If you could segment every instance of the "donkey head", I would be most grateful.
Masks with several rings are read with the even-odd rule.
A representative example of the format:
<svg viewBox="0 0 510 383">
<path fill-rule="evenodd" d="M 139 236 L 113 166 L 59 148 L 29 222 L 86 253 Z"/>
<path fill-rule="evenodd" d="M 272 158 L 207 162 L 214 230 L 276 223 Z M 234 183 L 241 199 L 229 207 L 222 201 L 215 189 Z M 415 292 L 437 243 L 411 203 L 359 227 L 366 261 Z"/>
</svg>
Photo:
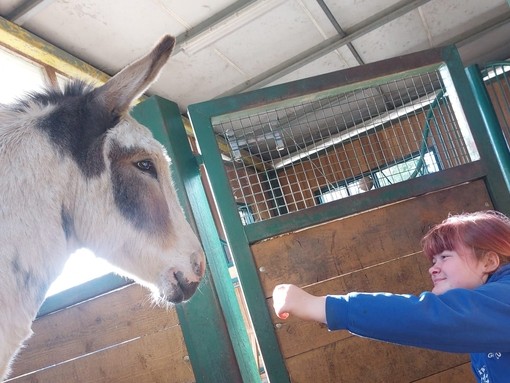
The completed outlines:
<svg viewBox="0 0 510 383">
<path fill-rule="evenodd" d="M 87 246 L 137 281 L 157 289 L 160 297 L 175 303 L 190 298 L 195 291 L 204 273 L 205 261 L 200 243 L 187 222 L 177 200 L 169 172 L 169 160 L 162 145 L 153 138 L 149 130 L 129 116 L 130 103 L 143 93 L 156 78 L 172 51 L 175 41 L 173 37 L 165 36 L 149 54 L 128 66 L 103 85 L 70 102 L 75 107 L 69 107 L 81 122 L 80 132 L 67 147 L 72 147 L 71 153 L 79 170 L 76 197 L 66 203 L 62 213 L 69 241 L 75 240 L 79 246 Z M 60 131 L 59 136 L 67 136 Z"/>
</svg>

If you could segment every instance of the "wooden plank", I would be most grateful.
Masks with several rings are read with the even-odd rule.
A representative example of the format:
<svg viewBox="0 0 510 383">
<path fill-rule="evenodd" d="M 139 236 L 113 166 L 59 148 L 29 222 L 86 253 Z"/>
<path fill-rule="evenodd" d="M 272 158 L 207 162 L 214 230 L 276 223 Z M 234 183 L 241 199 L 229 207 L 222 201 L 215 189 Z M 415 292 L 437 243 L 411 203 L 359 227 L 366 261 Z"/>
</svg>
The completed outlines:
<svg viewBox="0 0 510 383">
<path fill-rule="evenodd" d="M 414 253 L 420 250 L 420 241 L 422 237 L 431 226 L 443 220 L 448 214 L 488 209 L 493 206 L 482 179 L 477 181 L 410 199 L 299 231 L 257 243 L 251 246 L 253 256 L 266 297 L 270 296 L 275 285 L 282 283 L 292 283 L 300 286 L 304 286 L 387 261 L 393 258 Z"/>
<path fill-rule="evenodd" d="M 476 379 L 472 372 L 471 363 L 463 363 L 463 364 L 447 370 L 419 380 L 415 383 L 476 383 Z"/>
<path fill-rule="evenodd" d="M 36 320 L 32 327 L 34 334 L 26 343 L 26 347 L 21 352 L 13 366 L 13 376 L 21 375 L 91 353 L 148 334 L 175 327 L 180 329 L 175 308 L 167 309 L 152 305 L 149 291 L 142 286 L 134 284 L 71 307 L 42 317 Z"/>
<path fill-rule="evenodd" d="M 412 255 L 397 259 L 347 274 L 319 283 L 308 286 L 304 289 L 314 295 L 343 294 L 352 291 L 405 293 L 417 294 L 430 289 L 431 283 L 428 271 L 429 266 L 428 262 L 421 252 Z M 268 299 L 268 305 L 272 315 L 272 319 L 275 324 L 277 338 L 283 355 L 287 358 L 321 347 L 325 347 L 333 343 L 352 336 L 347 331 L 330 332 L 325 325 L 314 322 L 305 321 L 292 317 L 283 322 L 275 316 L 272 308 L 272 299 Z"/>
<path fill-rule="evenodd" d="M 398 383 L 414 382 L 435 372 L 443 371 L 455 367 L 468 361 L 468 356 L 463 354 L 450 354 L 408 347 L 399 346 L 358 337 L 351 337 L 329 345 L 288 359 L 286 363 L 293 383 L 325 382 L 346 383 L 368 382 L 377 383 L 400 382 Z M 463 374 L 456 377 L 458 382 L 469 382 L 473 375 L 461 369 L 459 373 Z"/>
<path fill-rule="evenodd" d="M 179 326 L 175 326 L 140 338 L 89 354 L 83 357 L 75 359 L 7 381 L 11 383 L 26 383 L 41 382 L 64 383 L 185 383 L 196 382 L 187 353 L 186 346 Z"/>
</svg>

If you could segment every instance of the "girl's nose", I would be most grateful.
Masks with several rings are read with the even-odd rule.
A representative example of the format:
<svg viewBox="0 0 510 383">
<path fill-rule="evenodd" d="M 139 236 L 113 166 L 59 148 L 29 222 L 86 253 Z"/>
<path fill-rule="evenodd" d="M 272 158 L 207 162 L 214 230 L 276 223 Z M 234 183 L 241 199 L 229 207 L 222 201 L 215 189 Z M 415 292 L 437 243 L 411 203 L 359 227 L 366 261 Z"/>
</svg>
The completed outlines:
<svg viewBox="0 0 510 383">
<path fill-rule="evenodd" d="M 428 269 L 430 275 L 434 275 L 438 273 L 439 273 L 439 266 L 438 268 L 437 264 L 433 264 L 429 269 L 429 271 Z"/>
</svg>

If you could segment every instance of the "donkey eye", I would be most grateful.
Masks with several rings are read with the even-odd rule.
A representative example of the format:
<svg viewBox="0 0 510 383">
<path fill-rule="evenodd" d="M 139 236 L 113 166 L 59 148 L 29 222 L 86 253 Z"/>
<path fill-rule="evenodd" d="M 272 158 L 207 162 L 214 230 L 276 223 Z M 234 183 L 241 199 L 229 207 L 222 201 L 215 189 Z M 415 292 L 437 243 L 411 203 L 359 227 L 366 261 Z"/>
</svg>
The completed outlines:
<svg viewBox="0 0 510 383">
<path fill-rule="evenodd" d="M 149 160 L 141 160 L 143 161 L 138 161 L 136 164 L 138 168 L 145 171 L 149 171 L 153 166 L 152 162 Z"/>
<path fill-rule="evenodd" d="M 142 160 L 137 162 L 136 161 L 136 166 L 142 171 L 148 173 L 156 178 L 157 178 L 157 174 L 156 169 L 152 161 L 148 160 Z"/>
</svg>

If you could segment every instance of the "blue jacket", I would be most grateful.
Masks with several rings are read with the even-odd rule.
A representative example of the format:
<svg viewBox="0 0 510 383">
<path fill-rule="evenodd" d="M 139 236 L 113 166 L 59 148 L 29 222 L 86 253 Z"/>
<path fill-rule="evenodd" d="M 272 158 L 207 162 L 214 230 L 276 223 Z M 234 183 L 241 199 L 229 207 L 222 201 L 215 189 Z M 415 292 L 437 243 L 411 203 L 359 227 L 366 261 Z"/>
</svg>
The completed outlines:
<svg viewBox="0 0 510 383">
<path fill-rule="evenodd" d="M 510 382 L 510 265 L 505 265 L 492 275 L 485 284 L 473 290 L 463 289 L 452 289 L 440 295 L 425 292 L 418 296 L 381 293 L 352 293 L 345 295 L 326 297 L 326 313 L 327 323 L 330 330 L 345 329 L 356 335 L 399 344 L 450 352 L 470 353 L 473 372 L 480 383 L 495 383 Z"/>
</svg>

